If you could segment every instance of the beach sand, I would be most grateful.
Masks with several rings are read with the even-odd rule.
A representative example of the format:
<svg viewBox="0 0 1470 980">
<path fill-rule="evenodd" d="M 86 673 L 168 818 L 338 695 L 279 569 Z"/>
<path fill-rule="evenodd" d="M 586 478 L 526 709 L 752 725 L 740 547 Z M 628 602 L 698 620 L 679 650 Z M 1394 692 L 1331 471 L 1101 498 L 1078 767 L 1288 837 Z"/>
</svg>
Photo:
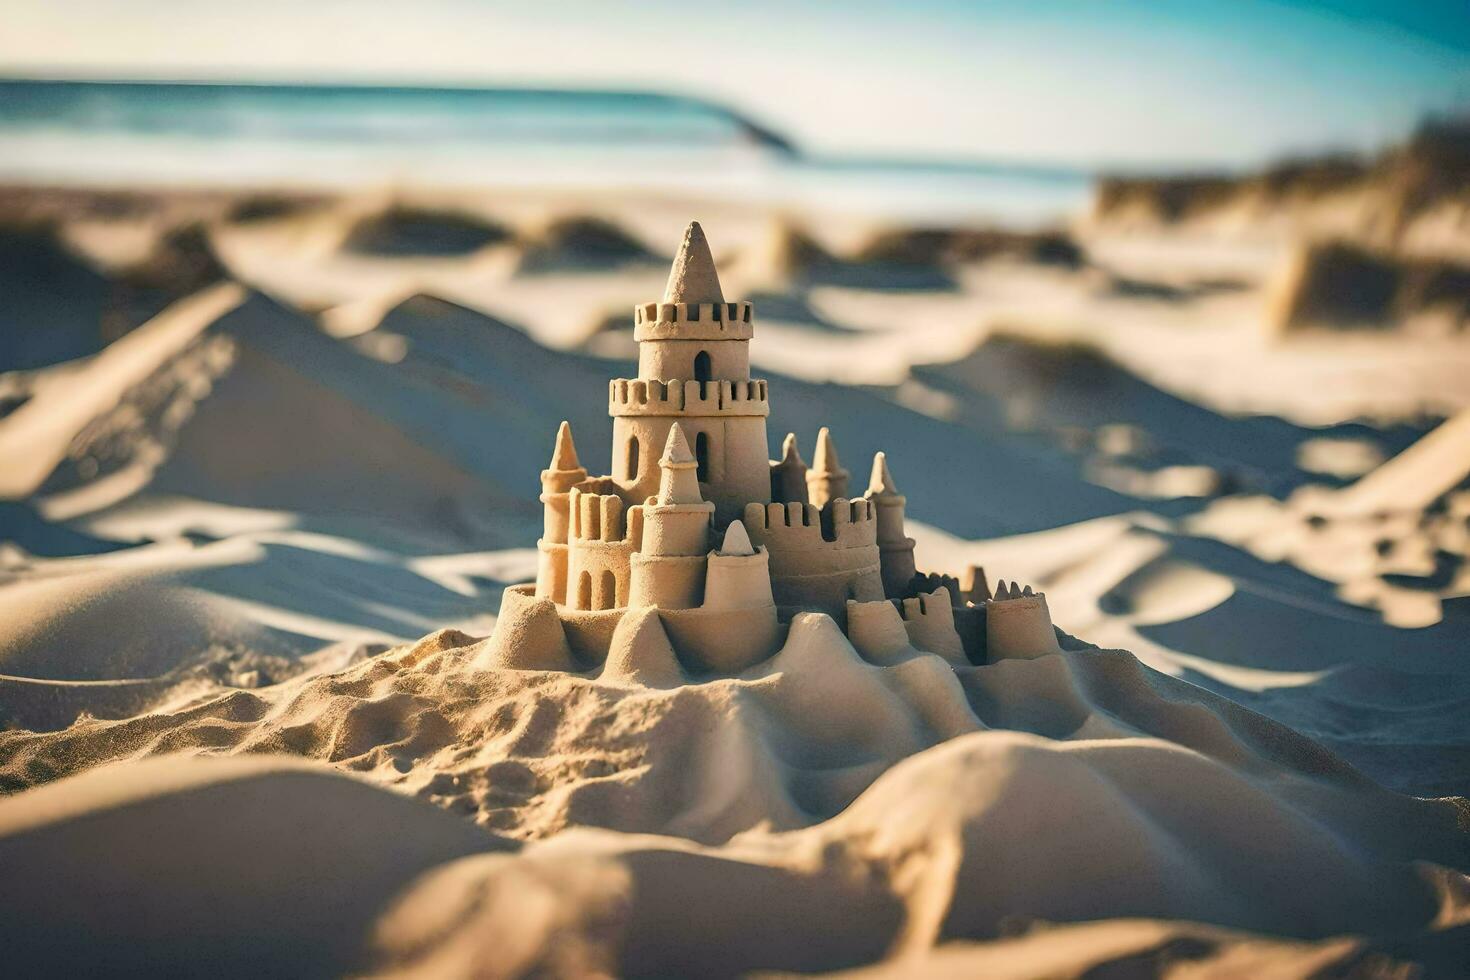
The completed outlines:
<svg viewBox="0 0 1470 980">
<path fill-rule="evenodd" d="M 35 194 L 3 244 L 0 337 L 0 946 L 17 975 L 133 974 L 738 976 L 849 971 L 855 976 L 1406 976 L 1470 972 L 1470 382 L 1470 334 L 1278 328 L 1273 311 L 1295 249 L 1289 238 L 1090 225 L 1069 236 L 948 234 L 674 197 L 372 195 L 273 201 L 163 194 L 124 210 L 78 193 Z M 869 664 L 825 616 L 797 616 L 778 655 L 736 677 L 701 677 L 673 660 L 507 665 L 491 637 L 502 590 L 535 576 L 538 475 L 566 418 L 592 471 L 607 469 L 606 379 L 629 373 L 632 304 L 658 296 L 680 228 L 692 216 L 710 233 L 727 295 L 755 301 L 754 368 L 771 383 L 773 439 L 828 424 L 850 466 L 883 449 L 904 495 L 921 568 L 957 574 L 970 563 L 1045 590 L 1066 651 L 1040 659 L 958 667 L 918 650 Z"/>
</svg>

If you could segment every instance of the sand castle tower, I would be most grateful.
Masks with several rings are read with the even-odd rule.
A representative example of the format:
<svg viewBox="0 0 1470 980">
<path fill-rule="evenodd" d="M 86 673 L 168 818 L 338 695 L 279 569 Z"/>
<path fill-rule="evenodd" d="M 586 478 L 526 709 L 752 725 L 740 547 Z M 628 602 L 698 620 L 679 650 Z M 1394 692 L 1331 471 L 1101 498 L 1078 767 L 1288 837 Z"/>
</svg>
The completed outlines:
<svg viewBox="0 0 1470 980">
<path fill-rule="evenodd" d="M 697 478 L 698 462 L 690 448 L 681 425 L 676 421 L 669 429 L 663 454 L 658 461 L 661 476 L 657 495 L 643 506 L 644 520 L 641 549 L 631 555 L 629 606 L 656 606 L 669 609 L 682 609 L 698 606 L 702 600 L 710 529 L 716 505 L 703 499 Z"/>
<path fill-rule="evenodd" d="M 563 421 L 558 430 L 552 457 L 548 467 L 540 475 L 542 492 L 539 498 L 543 505 L 544 519 L 543 536 L 538 541 L 538 554 L 537 596 L 549 598 L 558 603 L 565 603 L 567 595 L 569 508 L 569 491 L 588 477 L 587 470 L 580 465 L 568 421 Z"/>
<path fill-rule="evenodd" d="M 709 553 L 704 605 L 708 609 L 771 609 L 773 617 L 775 608 L 769 569 L 769 556 L 766 548 L 754 548 L 743 523 L 737 519 L 728 524 L 721 547 Z"/>
<path fill-rule="evenodd" d="M 1033 659 L 1061 651 L 1044 593 L 1034 593 L 1031 587 L 1000 581 L 991 600 L 986 603 L 986 634 L 988 658 L 993 661 L 1001 659 Z"/>
<path fill-rule="evenodd" d="M 671 425 L 677 421 L 684 430 L 696 463 L 695 472 L 704 498 L 715 505 L 716 523 L 722 527 L 740 514 L 746 503 L 770 501 L 766 420 L 769 410 L 766 383 L 749 378 L 749 343 L 753 331 L 750 302 L 726 303 L 704 232 L 697 222 L 689 224 L 674 262 L 662 300 L 635 308 L 635 338 L 639 346 L 638 378 L 612 381 L 609 414 L 614 418 L 613 480 L 628 503 L 639 503 L 655 492 L 661 476 L 653 454 L 666 442 Z"/>
<path fill-rule="evenodd" d="M 884 593 L 889 598 L 904 598 L 916 573 L 914 554 L 915 541 L 905 534 L 905 512 L 906 498 L 898 493 L 887 465 L 885 452 L 878 452 L 874 458 L 872 473 L 866 496 L 877 506 L 877 536 Z"/>
<path fill-rule="evenodd" d="M 771 463 L 771 499 L 775 502 L 807 502 L 807 465 L 800 455 L 795 433 L 788 433 L 783 442 L 781 459 Z"/>
<path fill-rule="evenodd" d="M 810 503 L 820 508 L 831 500 L 847 497 L 849 472 L 841 467 L 829 429 L 824 426 L 819 429 L 813 463 L 805 475 L 807 486 L 807 497 Z"/>
</svg>

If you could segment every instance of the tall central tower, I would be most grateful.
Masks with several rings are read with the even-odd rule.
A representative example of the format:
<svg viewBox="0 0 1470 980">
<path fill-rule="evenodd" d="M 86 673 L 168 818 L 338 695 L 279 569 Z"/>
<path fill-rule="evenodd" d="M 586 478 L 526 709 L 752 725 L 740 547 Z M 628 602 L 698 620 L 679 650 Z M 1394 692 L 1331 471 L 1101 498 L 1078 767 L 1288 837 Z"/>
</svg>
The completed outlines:
<svg viewBox="0 0 1470 980">
<path fill-rule="evenodd" d="M 610 385 L 609 412 L 613 419 L 613 481 L 629 504 L 641 503 L 658 492 L 660 478 L 659 458 L 673 424 L 678 422 L 692 449 L 701 496 L 715 505 L 715 523 L 719 528 L 741 515 L 748 502 L 767 503 L 771 498 L 766 427 L 769 406 L 766 382 L 749 378 L 749 344 L 753 330 L 750 302 L 726 303 L 703 229 L 695 222 L 689 225 L 674 261 L 662 301 L 635 307 L 635 338 L 639 345 L 638 378 L 614 380 Z"/>
</svg>

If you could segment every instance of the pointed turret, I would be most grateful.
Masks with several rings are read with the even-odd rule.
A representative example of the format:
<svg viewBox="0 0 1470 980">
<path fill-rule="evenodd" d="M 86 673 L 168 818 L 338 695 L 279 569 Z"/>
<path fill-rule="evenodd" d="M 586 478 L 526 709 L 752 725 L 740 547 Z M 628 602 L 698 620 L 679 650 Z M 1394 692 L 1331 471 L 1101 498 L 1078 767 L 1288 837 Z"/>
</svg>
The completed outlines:
<svg viewBox="0 0 1470 980">
<path fill-rule="evenodd" d="M 886 454 L 881 451 L 875 453 L 868 491 L 868 496 L 878 496 L 882 495 L 893 496 L 898 493 L 886 461 Z"/>
<path fill-rule="evenodd" d="M 821 508 L 830 500 L 847 496 L 849 472 L 841 467 L 829 429 L 824 426 L 819 430 L 813 464 L 806 475 L 809 502 Z"/>
<path fill-rule="evenodd" d="M 705 304 L 723 303 L 724 299 L 713 258 L 701 226 L 695 220 L 686 228 L 683 240 L 675 256 L 662 301 L 667 303 Z"/>
<path fill-rule="evenodd" d="M 680 424 L 676 421 L 670 428 L 659 463 L 661 478 L 657 495 L 644 506 L 644 526 L 640 549 L 631 555 L 630 606 L 656 606 L 667 609 L 690 608 L 699 605 L 703 591 L 706 556 L 710 547 L 709 535 L 716 505 L 703 500 L 697 478 L 697 462 Z"/>
<path fill-rule="evenodd" d="M 563 421 L 559 428 L 550 462 L 540 475 L 544 521 L 543 535 L 538 542 L 539 555 L 536 594 L 559 603 L 565 602 L 568 572 L 569 494 L 572 488 L 588 478 L 587 471 L 580 465 L 568 421 Z"/>
<path fill-rule="evenodd" d="M 986 573 L 982 566 L 971 564 L 966 569 L 960 578 L 961 590 L 961 597 L 965 601 L 978 606 L 987 601 L 991 598 Z"/>
<path fill-rule="evenodd" d="M 663 473 L 653 463 L 673 419 L 682 422 L 700 465 L 697 472 L 701 497 L 715 505 L 720 528 L 741 514 L 746 503 L 770 501 L 769 446 L 765 422 L 770 410 L 766 382 L 750 377 L 749 343 L 753 334 L 753 307 L 748 301 L 726 301 L 704 231 L 698 223 L 690 223 L 674 258 L 661 301 L 639 303 L 634 309 L 634 338 L 638 345 L 638 370 L 636 379 L 615 379 L 609 390 L 609 411 L 614 419 L 614 479 L 624 499 L 645 500 L 658 494 Z"/>
<path fill-rule="evenodd" d="M 781 460 L 771 462 L 771 477 L 772 497 L 774 501 L 783 503 L 794 502 L 803 503 L 807 501 L 807 487 L 806 476 L 809 468 L 800 454 L 795 433 L 788 433 L 783 442 Z"/>
<path fill-rule="evenodd" d="M 560 424 L 557 434 L 553 453 L 548 470 L 562 472 L 581 469 L 570 427 L 569 422 L 564 420 Z"/>
<path fill-rule="evenodd" d="M 915 543 L 906 533 L 905 526 L 906 498 L 899 493 L 888 466 L 885 452 L 875 453 L 866 496 L 876 508 L 877 527 L 876 532 L 885 596 L 894 600 L 910 595 L 910 586 L 917 572 L 913 555 Z"/>
<path fill-rule="evenodd" d="M 730 523 L 726 530 L 723 541 L 718 553 L 722 556 L 732 557 L 739 556 L 750 556 L 756 553 L 742 520 L 735 520 Z"/>
<path fill-rule="evenodd" d="M 680 425 L 676 421 L 670 429 L 663 454 L 659 461 L 662 473 L 656 502 L 661 505 L 682 504 L 695 504 L 703 502 L 697 479 L 697 462 Z"/>
</svg>

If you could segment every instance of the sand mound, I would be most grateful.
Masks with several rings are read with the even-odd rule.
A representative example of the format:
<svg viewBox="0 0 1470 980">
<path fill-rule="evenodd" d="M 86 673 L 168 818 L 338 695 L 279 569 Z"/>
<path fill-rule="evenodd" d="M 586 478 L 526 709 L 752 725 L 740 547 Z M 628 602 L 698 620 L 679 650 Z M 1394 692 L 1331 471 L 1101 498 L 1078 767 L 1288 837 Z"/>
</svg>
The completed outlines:
<svg viewBox="0 0 1470 980">
<path fill-rule="evenodd" d="M 214 651 L 252 651 L 266 654 L 286 652 L 290 647 L 264 628 L 200 591 L 125 573 L 97 573 L 16 584 L 6 589 L 5 633 L 0 638 L 0 672 L 32 678 L 66 680 L 94 680 L 140 678 L 161 674 L 196 656 Z M 170 623 L 166 636 L 160 637 L 157 623 Z M 57 650 L 71 651 L 71 656 L 57 657 Z M 107 643 L 96 643 L 96 636 L 107 636 Z"/>
<path fill-rule="evenodd" d="M 350 229 L 340 246 L 344 251 L 364 255 L 390 256 L 447 256 L 466 255 L 487 246 L 508 240 L 511 236 L 507 229 L 483 217 L 464 212 L 398 205 L 381 212 L 362 217 Z"/>
<path fill-rule="evenodd" d="M 109 768 L 0 802 L 0 853 L 14 849 L 5 887 L 106 874 L 101 886 L 50 889 L 45 903 L 10 901 L 6 928 L 27 957 L 52 953 L 56 923 L 99 920 L 79 948 L 98 953 L 127 935 L 139 953 L 163 942 L 185 964 L 205 934 L 227 974 L 259 964 L 261 936 L 283 962 L 513 975 L 534 965 L 575 972 L 596 967 L 627 975 L 736 975 L 753 969 L 829 970 L 1005 934 L 1019 918 L 1071 922 L 1127 916 L 1172 918 L 1313 940 L 1348 932 L 1373 937 L 1431 937 L 1457 879 L 1442 868 L 1470 868 L 1461 804 L 1405 798 L 1381 790 L 1305 738 L 1223 699 L 1145 669 L 1128 653 L 1090 650 L 958 670 L 927 654 L 884 667 L 863 663 L 826 616 L 801 616 L 781 652 L 743 677 L 656 689 L 631 681 L 628 665 L 656 666 L 659 643 L 635 622 L 627 629 L 614 679 L 536 670 L 476 669 L 483 644 L 448 630 L 337 673 L 193 700 L 183 708 L 115 721 L 83 719 L 62 732 L 0 734 L 4 786 L 16 789 L 102 763 L 169 753 L 285 753 L 317 759 L 534 843 L 518 856 L 469 856 L 408 884 L 431 866 L 499 846 L 469 825 L 337 777 L 242 762 Z M 350 900 L 299 887 L 333 867 L 332 888 L 354 888 Z M 93 843 L 133 837 L 125 858 L 93 856 Z M 385 912 L 366 947 L 365 920 Z M 230 897 L 204 901 L 226 880 Z"/>
<path fill-rule="evenodd" d="M 1271 326 L 1279 333 L 1314 328 L 1354 330 L 1410 327 L 1424 332 L 1445 333 L 1464 331 L 1470 323 L 1470 266 L 1442 260 L 1401 258 L 1336 241 L 1302 246 L 1289 261 L 1277 285 L 1272 305 Z"/>
<path fill-rule="evenodd" d="M 644 243 L 633 237 L 619 225 L 590 215 L 558 218 L 527 237 L 522 246 L 516 270 L 522 273 L 615 270 L 631 265 L 662 264 L 666 259 L 651 252 Z"/>
<path fill-rule="evenodd" d="M 367 965 L 367 939 L 374 919 L 417 875 L 449 860 L 505 846 L 469 824 L 327 771 L 309 770 L 285 760 L 215 760 L 203 765 L 178 758 L 89 774 L 0 807 L 0 864 L 9 870 L 0 882 L 0 900 L 9 911 L 0 929 L 8 970 L 31 976 L 81 975 L 95 970 L 101 961 L 116 975 L 338 975 Z"/>
</svg>

